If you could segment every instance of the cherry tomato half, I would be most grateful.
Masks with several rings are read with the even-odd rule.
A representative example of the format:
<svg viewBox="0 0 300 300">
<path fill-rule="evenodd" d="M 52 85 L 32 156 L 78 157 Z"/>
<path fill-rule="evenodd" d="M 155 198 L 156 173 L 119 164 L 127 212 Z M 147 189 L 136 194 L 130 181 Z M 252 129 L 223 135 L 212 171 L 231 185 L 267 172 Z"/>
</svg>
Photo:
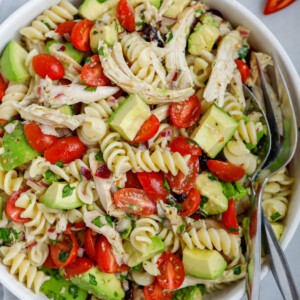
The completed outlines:
<svg viewBox="0 0 300 300">
<path fill-rule="evenodd" d="M 109 81 L 109 79 L 104 75 L 103 68 L 102 68 L 100 60 L 99 55 L 95 55 L 91 57 L 91 61 L 89 63 L 85 63 L 82 69 L 81 76 L 80 80 L 87 85 L 93 87 L 102 86 L 106 85 Z"/>
<path fill-rule="evenodd" d="M 16 208 L 15 203 L 23 192 L 25 192 L 29 189 L 22 189 L 12 194 L 8 200 L 6 207 L 6 213 L 9 218 L 13 221 L 17 223 L 25 223 L 31 221 L 31 219 L 29 218 L 23 218 L 19 215 L 25 210 L 22 208 L 17 207 Z"/>
<path fill-rule="evenodd" d="M 116 261 L 115 257 L 113 253 L 111 244 L 109 242 L 105 236 L 101 235 L 98 239 L 96 246 L 96 252 L 97 264 L 101 271 L 107 273 L 116 273 L 119 267 Z"/>
<path fill-rule="evenodd" d="M 132 171 L 128 171 L 126 174 L 126 180 L 125 187 L 128 188 L 132 188 L 141 189 L 142 187 L 142 186 L 138 178 L 138 177 L 137 173 L 133 173 Z"/>
<path fill-rule="evenodd" d="M 197 122 L 200 118 L 201 108 L 201 103 L 197 96 L 193 95 L 193 96 L 189 97 L 189 99 L 184 101 L 185 102 L 177 103 L 172 103 L 171 107 L 170 108 L 170 113 L 171 119 L 174 125 L 181 128 L 186 128 L 191 126 L 197 123 Z"/>
<path fill-rule="evenodd" d="M 147 194 L 156 202 L 162 200 L 165 202 L 167 202 L 168 191 L 166 187 L 164 185 L 164 175 L 163 173 L 151 172 L 150 173 L 146 172 L 138 172 L 137 175 L 140 182 Z"/>
<path fill-rule="evenodd" d="M 154 283 L 149 286 L 144 286 L 144 295 L 146 300 L 171 300 L 172 297 L 174 292 L 172 291 L 167 291 L 162 288 L 156 280 Z"/>
<path fill-rule="evenodd" d="M 202 155 L 202 152 L 200 148 L 197 144 L 197 143 L 192 140 L 192 139 L 185 137 L 178 137 L 171 141 L 171 142 L 169 145 L 170 148 L 172 152 L 178 152 L 182 155 L 186 155 L 190 154 L 191 155 L 195 155 L 199 156 Z"/>
<path fill-rule="evenodd" d="M 48 268 L 54 269 L 58 269 L 59 267 L 55 265 L 51 257 L 50 252 L 46 260 L 43 265 L 44 266 Z"/>
<path fill-rule="evenodd" d="M 94 261 L 96 261 L 97 257 L 96 256 L 96 249 L 97 235 L 93 235 L 93 230 L 89 228 L 86 232 L 84 242 L 84 248 L 86 253 L 88 257 Z"/>
<path fill-rule="evenodd" d="M 73 28 L 71 35 L 71 40 L 75 48 L 81 51 L 88 51 L 91 49 L 90 46 L 90 31 L 94 24 L 94 22 L 90 20 L 86 19 L 85 19 L 75 24 Z"/>
<path fill-rule="evenodd" d="M 1 75 L 0 76 L 0 100 L 1 102 L 4 95 L 5 95 L 5 91 L 7 87 L 7 85 L 4 81 Z"/>
<path fill-rule="evenodd" d="M 90 269 L 94 266 L 94 262 L 90 259 L 85 257 L 77 257 L 75 261 L 65 267 L 64 277 L 68 280 L 69 280 L 79 275 L 84 273 Z"/>
<path fill-rule="evenodd" d="M 59 24 L 56 30 L 55 31 L 55 32 L 61 34 L 59 35 L 68 34 L 72 35 L 71 34 L 73 29 L 76 24 L 76 22 L 71 20 L 69 21 L 64 22 L 60 24 Z"/>
<path fill-rule="evenodd" d="M 156 211 L 156 205 L 155 203 L 148 195 L 144 190 L 131 188 L 123 188 L 115 193 L 114 196 L 114 200 L 116 205 L 120 208 L 128 213 L 130 213 L 138 215 L 146 216 L 154 214 Z"/>
<path fill-rule="evenodd" d="M 227 230 L 231 233 L 235 235 L 239 235 L 239 228 L 235 211 L 234 200 L 232 199 L 230 199 L 228 203 L 228 209 L 222 215 L 222 221 Z"/>
<path fill-rule="evenodd" d="M 64 68 L 60 61 L 58 60 L 54 57 L 48 54 L 39 54 L 35 56 L 34 56 L 32 60 L 32 63 L 34 70 L 40 77 L 44 78 L 48 77 L 53 80 L 58 80 L 64 77 Z"/>
<path fill-rule="evenodd" d="M 46 160 L 53 164 L 61 160 L 63 164 L 65 164 L 71 162 L 76 159 L 81 157 L 85 151 L 86 147 L 80 140 L 77 136 L 70 136 L 72 137 L 67 137 L 59 139 L 53 144 L 48 148 L 44 151 L 44 156 Z"/>
<path fill-rule="evenodd" d="M 71 233 L 65 234 L 64 233 L 63 238 L 59 243 L 50 245 L 50 254 L 53 261 L 56 266 L 60 267 L 64 267 L 70 264 L 76 259 L 78 252 L 78 242 L 74 234 L 70 232 Z"/>
<path fill-rule="evenodd" d="M 135 31 L 135 14 L 134 10 L 132 6 L 128 0 L 121 0 L 118 2 L 117 9 L 117 16 L 120 23 L 127 31 Z"/>
<path fill-rule="evenodd" d="M 149 119 L 144 122 L 134 139 L 131 143 L 139 143 L 147 141 L 154 137 L 157 132 L 159 129 L 159 122 L 158 118 L 154 115 L 151 115 Z"/>
<path fill-rule="evenodd" d="M 264 10 L 264 14 L 266 15 L 271 14 L 283 9 L 291 4 L 297 0 L 268 0 L 268 1 Z"/>
<path fill-rule="evenodd" d="M 165 252 L 159 259 L 157 265 L 158 263 L 158 268 L 161 274 L 156 277 L 159 284 L 162 288 L 169 289 L 174 290 L 172 289 L 177 289 L 180 287 L 184 280 L 185 275 L 184 266 L 181 260 L 175 255 L 169 252 Z"/>
<path fill-rule="evenodd" d="M 189 193 L 182 205 L 182 209 L 179 213 L 180 216 L 183 217 L 189 216 L 193 214 L 197 210 L 199 206 L 201 201 L 201 197 L 198 191 L 194 188 L 192 188 Z"/>
<path fill-rule="evenodd" d="M 247 64 L 240 60 L 235 60 L 235 62 L 237 66 L 237 68 L 238 68 L 242 78 L 242 82 L 245 83 L 249 75 L 249 68 Z"/>
<path fill-rule="evenodd" d="M 4 128 L 5 126 L 8 122 L 8 120 L 2 119 L 0 119 L 0 137 L 3 137 L 5 133 L 6 132 Z"/>
<path fill-rule="evenodd" d="M 42 153 L 54 143 L 57 141 L 57 137 L 52 135 L 47 135 L 43 133 L 39 125 L 40 124 L 38 124 L 34 122 L 31 122 L 24 125 L 24 129 L 26 138 L 31 147 L 37 151 L 41 153 Z"/>
<path fill-rule="evenodd" d="M 244 176 L 245 172 L 243 168 L 230 163 L 225 162 L 216 160 L 208 160 L 207 162 L 207 166 L 209 170 L 213 175 L 222 180 L 228 182 L 234 182 L 239 180 Z"/>
<path fill-rule="evenodd" d="M 172 175 L 170 171 L 169 174 L 168 172 L 167 179 L 171 188 L 174 193 L 181 194 L 188 193 L 195 183 L 199 172 L 199 160 L 197 156 L 191 156 L 187 164 L 188 168 L 189 166 L 189 171 L 186 175 L 180 171 L 178 173 L 176 176 Z"/>
</svg>

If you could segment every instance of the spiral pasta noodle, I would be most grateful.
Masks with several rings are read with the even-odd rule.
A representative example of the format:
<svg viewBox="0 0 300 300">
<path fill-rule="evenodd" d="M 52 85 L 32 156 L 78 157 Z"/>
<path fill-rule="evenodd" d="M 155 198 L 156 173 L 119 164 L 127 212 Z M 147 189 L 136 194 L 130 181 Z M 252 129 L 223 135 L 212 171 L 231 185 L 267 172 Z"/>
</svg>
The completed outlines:
<svg viewBox="0 0 300 300">
<path fill-rule="evenodd" d="M 256 122 L 256 123 L 252 121 L 247 122 L 246 124 L 243 119 L 239 121 L 239 124 L 237 129 L 234 135 L 234 138 L 237 140 L 242 141 L 246 143 L 251 143 L 255 146 L 257 143 L 257 133 L 262 130 L 263 130 L 263 126 L 261 122 Z"/>
<path fill-rule="evenodd" d="M 151 151 L 152 150 L 156 149 L 158 147 L 162 149 L 165 149 L 171 141 L 173 139 L 174 135 L 172 134 L 173 130 L 172 126 L 170 124 L 166 123 L 161 123 L 157 132 L 153 138 L 148 141 Z"/>
<path fill-rule="evenodd" d="M 54 5 L 48 10 L 47 10 L 41 15 L 36 18 L 29 27 L 25 27 L 19 32 L 23 35 L 29 39 L 34 40 L 46 40 L 46 34 L 52 30 L 56 29 L 58 24 L 62 23 L 69 20 L 73 19 L 75 14 L 77 14 L 77 9 L 69 2 L 65 1 L 61 1 L 58 5 Z"/>
<path fill-rule="evenodd" d="M 40 243 L 40 242 L 35 245 L 29 248 L 28 251 L 28 257 L 32 265 L 37 266 L 37 267 L 42 266 L 46 259 L 47 259 L 49 252 L 49 246 L 45 243 Z"/>
<path fill-rule="evenodd" d="M 14 170 L 7 171 L 1 170 L 0 170 L 0 189 L 2 189 L 7 195 L 11 195 L 15 192 L 19 190 L 21 187 L 23 182 L 23 178 L 22 176 L 18 176 L 18 173 Z"/>
<path fill-rule="evenodd" d="M 25 66 L 31 76 L 34 77 L 36 73 L 35 72 L 33 68 L 32 61 L 34 56 L 38 55 L 39 53 L 36 49 L 32 49 L 28 54 L 25 61 Z"/>
<path fill-rule="evenodd" d="M 177 252 L 180 248 L 180 238 L 176 235 L 175 235 L 173 230 L 167 228 L 163 228 L 159 234 L 158 235 L 162 240 L 165 246 L 166 250 L 167 251 L 171 251 L 169 252 L 173 253 Z"/>
</svg>

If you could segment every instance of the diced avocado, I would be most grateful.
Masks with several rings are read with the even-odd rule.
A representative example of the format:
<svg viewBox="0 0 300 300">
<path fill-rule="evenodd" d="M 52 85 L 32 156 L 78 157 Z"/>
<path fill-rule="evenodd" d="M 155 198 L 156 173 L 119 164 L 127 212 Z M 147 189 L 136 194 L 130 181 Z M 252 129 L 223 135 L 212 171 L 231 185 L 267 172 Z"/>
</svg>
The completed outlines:
<svg viewBox="0 0 300 300">
<path fill-rule="evenodd" d="M 78 50 L 74 47 L 72 43 L 60 43 L 60 42 L 56 40 L 52 40 L 47 42 L 45 48 L 45 52 L 46 54 L 50 54 L 49 49 L 52 44 L 60 44 L 60 45 L 65 47 L 65 48 L 64 52 L 70 56 L 72 58 L 78 63 L 81 63 L 82 60 L 84 55 L 84 52 Z"/>
<path fill-rule="evenodd" d="M 50 279 L 44 282 L 39 290 L 43 293 L 50 299 L 63 300 L 86 300 L 88 293 L 70 281 L 65 279 L 64 277 L 60 275 L 58 270 L 43 267 L 42 270 L 47 276 L 50 276 Z"/>
<path fill-rule="evenodd" d="M 145 251 L 143 252 L 138 251 L 137 249 L 133 247 L 131 243 L 129 241 L 125 241 L 124 245 L 124 249 L 125 251 L 129 256 L 128 267 L 133 267 L 165 251 L 165 247 L 164 244 L 161 239 L 157 236 L 151 238 L 152 243 L 148 245 L 147 246 Z"/>
<path fill-rule="evenodd" d="M 147 0 L 130 0 L 131 5 L 135 8 L 137 6 L 142 3 L 144 3 L 145 5 L 146 1 Z M 152 6 L 159 8 L 161 5 L 161 0 L 151 0 L 149 1 Z"/>
<path fill-rule="evenodd" d="M 270 222 L 270 226 L 271 225 L 274 232 L 278 240 L 280 240 L 281 236 L 283 232 L 284 227 L 283 224 L 276 222 Z"/>
<path fill-rule="evenodd" d="M 145 121 L 149 118 L 151 114 L 149 106 L 136 94 L 133 94 L 128 97 L 115 111 L 111 116 L 108 122 L 109 125 L 116 131 L 125 139 L 131 141 L 133 140 L 141 127 Z"/>
<path fill-rule="evenodd" d="M 208 215 L 220 214 L 226 211 L 228 207 L 228 201 L 226 197 L 223 193 L 223 188 L 221 183 L 217 180 L 213 180 L 210 176 L 211 174 L 206 172 L 202 172 L 198 177 L 195 184 L 195 187 L 199 192 L 201 196 L 201 202 L 200 206 L 203 212 Z"/>
<path fill-rule="evenodd" d="M 179 14 L 183 11 L 185 7 L 187 7 L 190 2 L 189 0 L 174 0 L 172 3 L 172 4 L 168 10 L 164 13 L 164 16 L 172 18 L 177 18 Z"/>
<path fill-rule="evenodd" d="M 90 294 L 94 295 L 94 296 L 104 300 L 121 300 L 125 295 L 124 291 L 122 287 L 121 282 L 116 276 L 115 274 L 112 274 L 101 272 L 98 267 L 94 267 L 89 270 L 81 275 L 80 277 L 76 277 L 71 280 L 72 282 L 88 292 Z"/>
<path fill-rule="evenodd" d="M 237 200 L 239 200 L 246 196 L 248 193 L 247 189 L 242 186 L 237 182 L 232 183 L 228 182 L 222 182 L 223 189 L 223 193 L 227 198 L 228 200 L 232 199 Z"/>
<path fill-rule="evenodd" d="M 198 278 L 210 280 L 214 280 L 220 277 L 226 269 L 227 265 L 226 261 L 223 257 L 218 251 L 214 250 L 198 249 L 199 248 L 190 249 L 186 246 L 183 252 L 183 262 L 186 275 L 187 274 Z"/>
<path fill-rule="evenodd" d="M 28 53 L 23 47 L 19 45 L 16 41 L 13 40 L 8 43 L 3 52 L 0 61 L 0 67 L 6 77 L 11 81 L 18 82 L 22 82 L 27 80 L 31 77 L 25 66 L 25 61 L 27 57 Z"/>
<path fill-rule="evenodd" d="M 84 1 L 81 5 L 78 10 L 79 15 L 84 18 L 94 21 L 101 17 L 104 13 L 108 12 L 112 7 L 116 6 L 119 1 L 119 0 L 100 1 L 96 0 L 84 0 Z"/>
<path fill-rule="evenodd" d="M 41 155 L 40 153 L 33 149 L 29 144 L 26 138 L 23 125 L 19 122 L 18 124 L 12 133 L 5 133 L 3 139 L 3 144 L 4 152 L 1 156 L 1 165 L 3 169 L 7 171 L 11 170 L 28 162 Z"/>
<path fill-rule="evenodd" d="M 58 107 L 59 112 L 61 112 L 63 114 L 70 115 L 74 115 L 74 110 L 72 105 L 65 105 L 63 106 L 59 108 Z"/>
<path fill-rule="evenodd" d="M 200 55 L 202 50 L 205 50 L 210 52 L 212 50 L 213 46 L 218 39 L 220 35 L 220 31 L 219 28 L 214 25 L 208 24 L 202 24 L 198 23 L 195 28 L 193 33 L 190 36 L 188 40 L 188 50 L 190 54 L 195 55 Z"/>
<path fill-rule="evenodd" d="M 238 123 L 224 111 L 220 108 L 213 104 L 202 117 L 199 124 L 192 134 L 191 137 L 209 156 L 213 158 L 219 153 L 234 134 L 238 126 Z"/>
<path fill-rule="evenodd" d="M 172 300 L 201 300 L 203 299 L 203 295 L 205 291 L 205 286 L 203 285 L 195 285 L 193 286 L 189 286 L 175 291 L 172 297 Z"/>
<path fill-rule="evenodd" d="M 112 24 L 99 26 L 99 24 L 95 24 L 92 28 L 90 32 L 90 45 L 93 52 L 96 53 L 98 52 L 98 46 L 99 40 L 102 40 L 110 47 L 116 42 L 118 41 L 118 24 L 115 20 L 111 23 Z"/>
<path fill-rule="evenodd" d="M 74 209 L 80 207 L 83 205 L 77 194 L 77 190 L 79 183 L 79 182 L 70 183 L 58 182 L 54 182 L 47 190 L 43 196 L 42 201 L 46 207 L 56 209 L 67 209 L 65 210 Z"/>
<path fill-rule="evenodd" d="M 219 22 L 214 20 L 211 15 L 207 14 L 205 14 L 201 16 L 201 21 L 203 24 L 207 24 L 212 25 L 217 27 L 219 26 Z"/>
</svg>

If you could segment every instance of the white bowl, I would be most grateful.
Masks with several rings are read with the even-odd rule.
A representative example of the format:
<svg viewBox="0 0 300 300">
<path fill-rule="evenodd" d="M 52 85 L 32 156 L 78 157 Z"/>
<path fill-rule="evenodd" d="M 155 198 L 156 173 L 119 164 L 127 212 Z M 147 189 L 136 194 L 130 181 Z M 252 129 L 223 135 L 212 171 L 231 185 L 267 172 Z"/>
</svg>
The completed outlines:
<svg viewBox="0 0 300 300">
<path fill-rule="evenodd" d="M 245 7 L 234 0 L 206 0 L 206 2 L 212 8 L 218 9 L 224 16 L 227 19 L 235 25 L 244 25 L 250 28 L 252 33 L 250 40 L 251 44 L 257 49 L 266 53 L 273 51 L 279 56 L 285 77 L 287 81 L 296 111 L 298 117 L 300 110 L 300 80 L 296 70 L 286 52 L 274 35 L 260 20 Z M 10 16 L 0 27 L 0 53 L 10 39 L 20 39 L 19 30 L 31 23 L 33 19 L 51 6 L 61 1 L 57 0 L 31 0 Z M 281 241 L 284 250 L 290 242 L 298 226 L 300 219 L 300 185 L 294 184 L 294 188 L 290 203 L 286 220 L 286 226 Z M 30 290 L 16 280 L 15 277 L 9 274 L 6 267 L 0 263 L 0 280 L 2 284 L 18 297 L 23 300 L 41 300 L 46 298 L 43 294 L 36 295 Z M 218 300 L 224 299 L 239 300 L 245 294 L 244 281 L 241 281 L 229 286 L 225 289 L 209 297 L 209 299 Z M 300 168 L 295 167 L 300 157 L 296 154 L 300 151 L 298 142 L 298 149 L 291 165 L 292 176 L 295 178 L 300 178 Z M 268 266 L 264 266 L 262 272 L 262 278 L 264 278 L 269 270 Z M 71 0 L 72 3 L 78 4 L 78 0 Z"/>
</svg>

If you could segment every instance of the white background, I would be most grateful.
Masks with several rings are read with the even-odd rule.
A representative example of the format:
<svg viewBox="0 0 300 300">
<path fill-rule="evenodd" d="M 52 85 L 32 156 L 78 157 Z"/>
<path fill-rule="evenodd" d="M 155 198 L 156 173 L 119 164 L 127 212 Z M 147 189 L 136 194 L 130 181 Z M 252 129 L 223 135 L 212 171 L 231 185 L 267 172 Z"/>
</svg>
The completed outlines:
<svg viewBox="0 0 300 300">
<path fill-rule="evenodd" d="M 294 63 L 297 69 L 300 74 L 300 0 L 298 0 L 289 7 L 282 11 L 265 17 L 262 13 L 266 0 L 240 0 L 241 3 L 247 7 L 259 17 L 271 30 L 280 41 Z M 300 265 L 299 261 L 300 253 L 300 228 L 298 228 L 293 240 L 286 251 L 286 255 L 296 282 L 296 284 L 300 289 Z M 282 299 L 281 295 L 270 273 L 262 283 L 261 292 L 261 300 L 278 300 Z M 0 24 L 11 13 L 23 4 L 27 2 L 27 0 L 0 0 Z M 16 300 L 16 298 L 0 286 L 0 299 L 9 300 Z"/>
</svg>

